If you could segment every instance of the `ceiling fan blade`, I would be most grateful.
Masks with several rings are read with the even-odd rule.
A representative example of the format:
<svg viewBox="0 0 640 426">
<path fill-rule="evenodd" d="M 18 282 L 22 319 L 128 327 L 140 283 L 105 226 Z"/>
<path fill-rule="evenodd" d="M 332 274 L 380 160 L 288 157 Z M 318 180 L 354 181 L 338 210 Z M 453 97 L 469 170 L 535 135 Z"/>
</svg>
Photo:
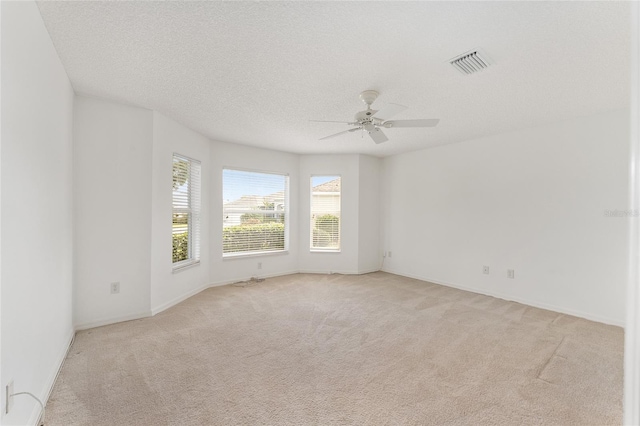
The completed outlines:
<svg viewBox="0 0 640 426">
<path fill-rule="evenodd" d="M 440 119 L 417 119 L 413 120 L 399 120 L 387 121 L 383 123 L 383 126 L 387 128 L 398 127 L 435 127 L 439 123 Z"/>
<path fill-rule="evenodd" d="M 370 136 L 376 144 L 379 144 L 388 141 L 388 139 L 381 129 L 377 128 L 375 128 L 375 130 L 370 131 L 369 134 Z"/>
<path fill-rule="evenodd" d="M 387 120 L 392 117 L 408 108 L 408 107 L 402 105 L 390 103 L 386 105 L 381 109 L 375 113 L 375 118 L 382 120 Z"/>
<path fill-rule="evenodd" d="M 354 128 L 344 131 L 334 134 L 318 139 L 320 140 L 324 140 L 339 136 L 340 135 L 347 133 L 353 132 L 361 129 L 359 127 L 355 127 L 357 128 Z"/>
</svg>

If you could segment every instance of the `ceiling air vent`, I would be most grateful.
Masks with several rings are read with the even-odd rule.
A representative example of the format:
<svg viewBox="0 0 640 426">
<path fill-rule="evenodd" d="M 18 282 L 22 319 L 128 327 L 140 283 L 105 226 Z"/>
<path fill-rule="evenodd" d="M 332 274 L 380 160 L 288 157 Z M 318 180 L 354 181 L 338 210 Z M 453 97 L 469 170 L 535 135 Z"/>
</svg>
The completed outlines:
<svg viewBox="0 0 640 426">
<path fill-rule="evenodd" d="M 451 65 L 462 73 L 466 75 L 472 74 L 481 71 L 489 66 L 490 63 L 485 54 L 476 49 L 458 56 L 448 61 Z"/>
</svg>

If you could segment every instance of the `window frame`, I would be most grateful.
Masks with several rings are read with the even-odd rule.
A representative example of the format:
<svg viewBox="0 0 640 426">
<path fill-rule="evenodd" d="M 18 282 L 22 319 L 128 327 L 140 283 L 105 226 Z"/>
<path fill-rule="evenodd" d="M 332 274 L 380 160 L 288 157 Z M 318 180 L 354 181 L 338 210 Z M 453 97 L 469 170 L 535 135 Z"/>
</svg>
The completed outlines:
<svg viewBox="0 0 640 426">
<path fill-rule="evenodd" d="M 309 234 L 309 251 L 312 253 L 341 253 L 342 247 L 342 198 L 342 174 L 311 174 L 309 180 L 310 187 L 309 188 Z M 313 228 L 311 224 L 314 215 L 313 204 L 313 179 L 318 177 L 332 177 L 340 179 L 340 185 L 338 209 L 338 216 L 339 220 L 338 225 L 338 248 L 331 248 L 313 247 Z"/>
<path fill-rule="evenodd" d="M 224 253 L 224 239 L 222 242 L 222 260 L 228 260 L 242 258 L 289 254 L 290 232 L 290 177 L 289 173 L 230 166 L 223 166 L 221 171 L 222 215 L 222 229 L 224 237 L 225 217 L 228 212 L 225 208 L 224 198 L 225 188 L 225 183 L 224 174 L 226 170 L 248 173 L 262 174 L 280 176 L 284 178 L 284 195 L 283 199 L 284 205 L 282 212 L 284 215 L 284 248 L 280 250 L 273 250 L 232 252 Z M 256 210 L 240 210 L 233 213 L 254 213 L 267 214 Z"/>
<path fill-rule="evenodd" d="M 185 155 L 174 152 L 172 154 L 172 175 L 173 173 L 173 166 L 176 159 L 188 162 L 189 168 L 188 207 L 174 207 L 174 195 L 172 190 L 172 251 L 173 249 L 173 215 L 177 213 L 187 213 L 188 257 L 185 259 L 173 262 L 173 251 L 172 254 L 172 271 L 175 272 L 200 264 L 200 228 L 202 204 L 202 164 L 200 161 Z"/>
</svg>

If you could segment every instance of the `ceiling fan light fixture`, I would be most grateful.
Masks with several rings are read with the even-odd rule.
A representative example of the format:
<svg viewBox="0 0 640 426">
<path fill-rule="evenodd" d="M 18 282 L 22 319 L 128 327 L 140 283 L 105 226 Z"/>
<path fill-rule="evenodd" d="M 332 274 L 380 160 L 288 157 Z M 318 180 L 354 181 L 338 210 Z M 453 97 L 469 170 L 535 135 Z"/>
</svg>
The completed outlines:
<svg viewBox="0 0 640 426">
<path fill-rule="evenodd" d="M 372 90 L 366 90 L 362 92 L 361 92 L 359 96 L 361 100 L 362 101 L 368 106 L 369 106 L 376 100 L 379 95 L 378 91 Z"/>
</svg>

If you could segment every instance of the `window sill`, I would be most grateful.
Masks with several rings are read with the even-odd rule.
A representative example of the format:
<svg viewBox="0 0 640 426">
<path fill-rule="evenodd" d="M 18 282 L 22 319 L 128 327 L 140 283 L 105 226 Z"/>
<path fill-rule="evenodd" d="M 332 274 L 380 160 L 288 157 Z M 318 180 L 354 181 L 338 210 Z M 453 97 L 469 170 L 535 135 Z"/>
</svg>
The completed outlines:
<svg viewBox="0 0 640 426">
<path fill-rule="evenodd" d="M 338 255 L 341 251 L 341 249 L 325 249 L 311 248 L 310 251 L 312 253 L 338 253 Z"/>
<path fill-rule="evenodd" d="M 190 268 L 197 266 L 199 266 L 200 262 L 200 260 L 186 260 L 188 261 L 183 261 L 174 265 L 173 268 L 172 273 L 177 273 Z"/>
<path fill-rule="evenodd" d="M 288 250 L 280 250 L 278 251 L 269 251 L 257 252 L 239 253 L 235 253 L 223 254 L 223 260 L 230 260 L 242 258 L 257 257 L 276 255 L 289 254 Z"/>
</svg>

